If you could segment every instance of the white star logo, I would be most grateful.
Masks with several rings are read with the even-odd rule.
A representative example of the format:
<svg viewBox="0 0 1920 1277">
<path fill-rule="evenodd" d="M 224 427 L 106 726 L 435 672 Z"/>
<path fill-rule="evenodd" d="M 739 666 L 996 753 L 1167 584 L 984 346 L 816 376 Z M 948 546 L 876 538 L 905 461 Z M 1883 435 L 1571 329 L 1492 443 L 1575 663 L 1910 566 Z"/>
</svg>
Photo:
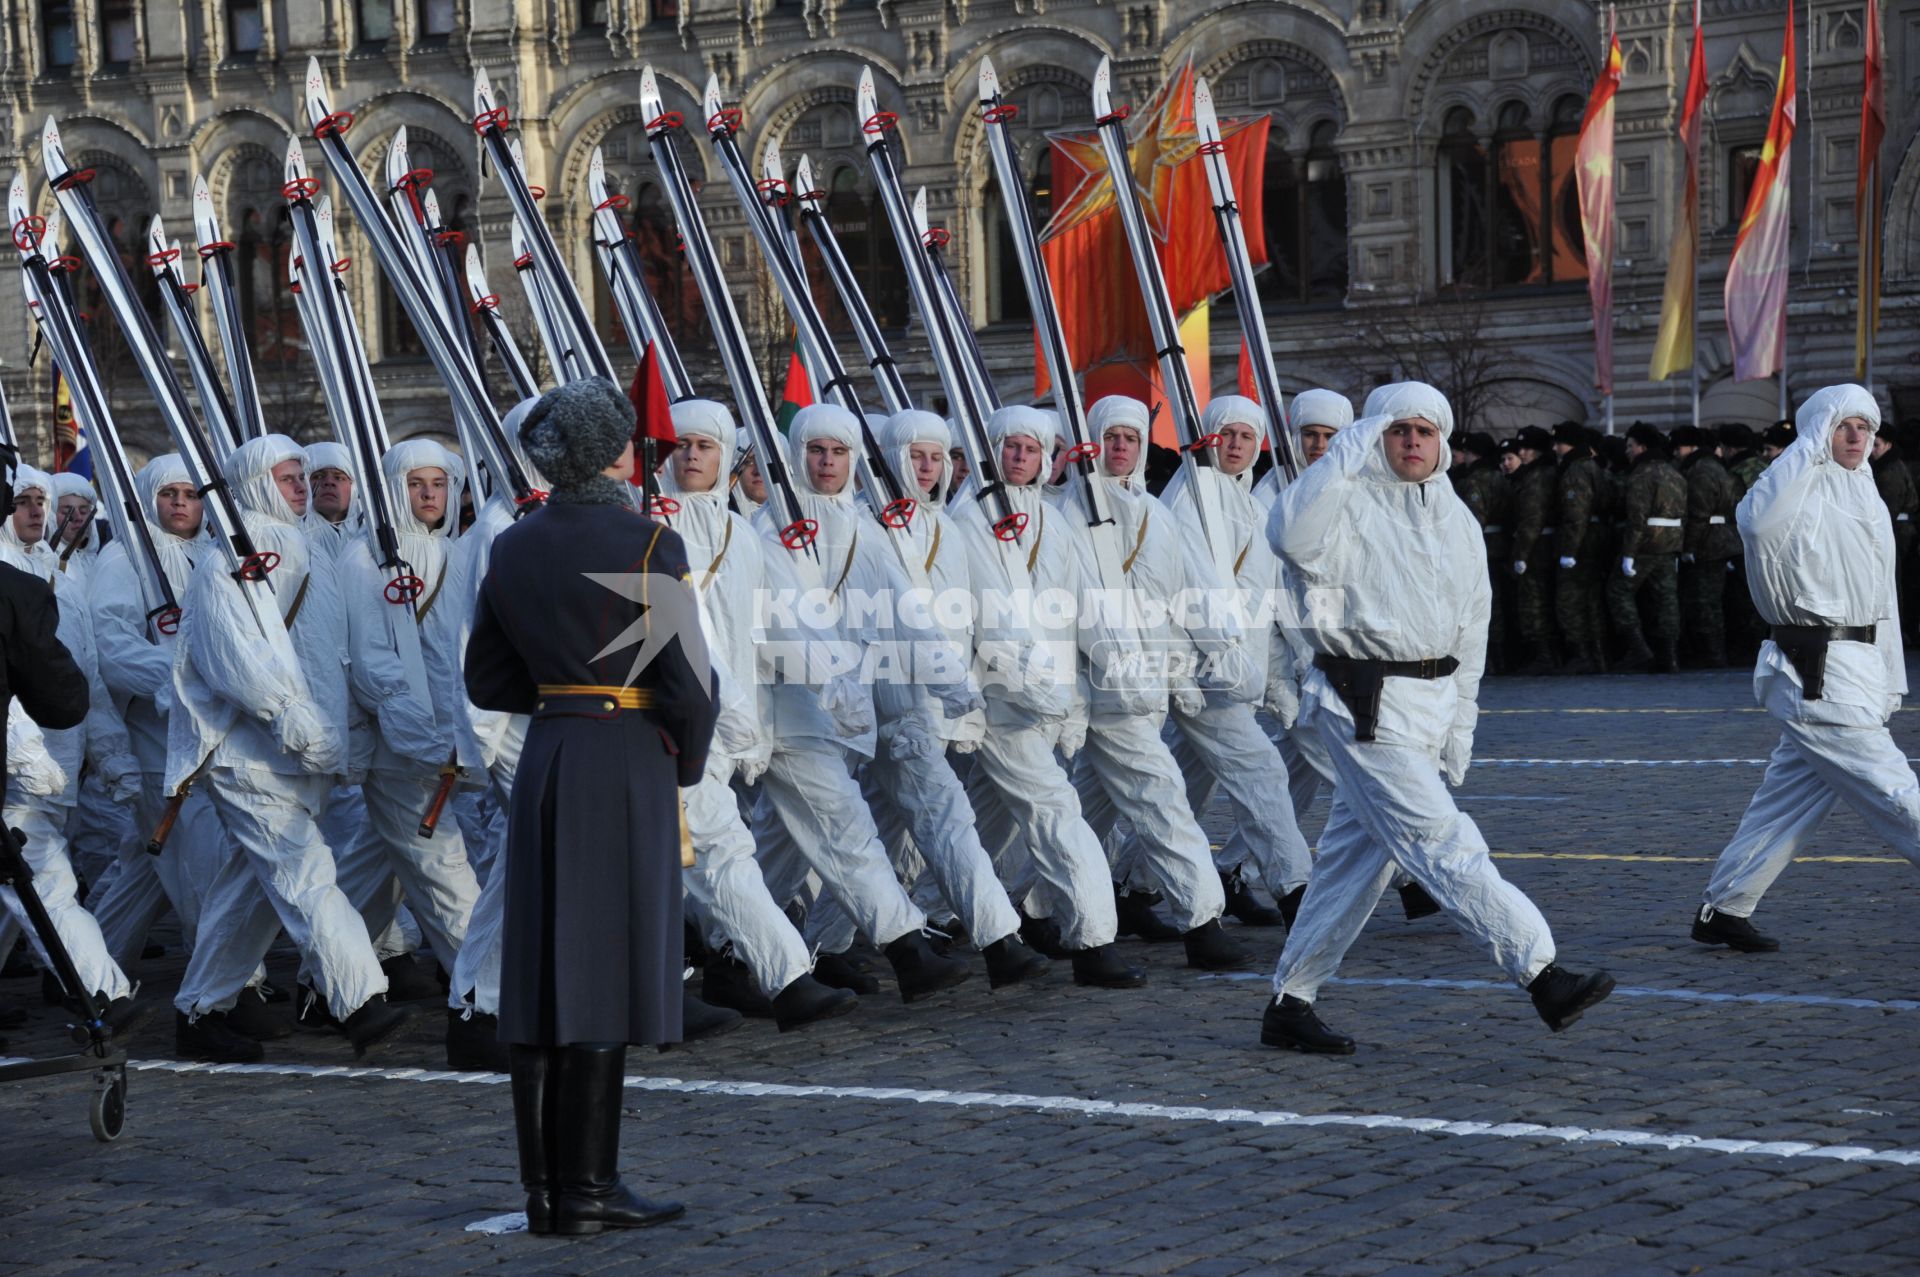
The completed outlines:
<svg viewBox="0 0 1920 1277">
<path fill-rule="evenodd" d="M 639 645 L 623 685 L 629 688 L 676 637 L 700 688 L 706 693 L 711 687 L 711 663 L 702 624 L 697 594 L 691 582 L 655 573 L 583 573 L 593 582 L 641 606 L 640 615 L 591 659 L 596 662 L 617 651 Z"/>
</svg>

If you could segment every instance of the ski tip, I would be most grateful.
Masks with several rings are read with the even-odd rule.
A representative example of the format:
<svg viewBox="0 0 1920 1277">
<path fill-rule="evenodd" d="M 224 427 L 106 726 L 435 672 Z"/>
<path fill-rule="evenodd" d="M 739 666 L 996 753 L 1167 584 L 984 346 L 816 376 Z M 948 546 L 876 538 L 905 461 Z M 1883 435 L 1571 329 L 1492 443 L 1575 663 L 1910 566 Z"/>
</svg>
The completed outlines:
<svg viewBox="0 0 1920 1277">
<path fill-rule="evenodd" d="M 510 225 L 510 242 L 512 251 L 516 258 L 523 256 L 526 252 L 526 245 L 524 229 L 517 215 L 512 218 Z"/>
<path fill-rule="evenodd" d="M 312 121 L 316 123 L 330 113 L 329 93 L 318 57 L 310 56 L 306 67 L 304 88 L 306 104 Z"/>
<path fill-rule="evenodd" d="M 165 253 L 167 246 L 167 240 L 162 217 L 156 213 L 150 220 L 147 232 L 150 248 L 154 254 Z M 156 274 L 161 273 L 160 264 L 154 263 Z"/>
<path fill-rule="evenodd" d="M 990 57 L 982 57 L 978 71 L 978 97 L 983 103 L 998 99 L 999 91 L 997 73 Z"/>
<path fill-rule="evenodd" d="M 597 145 L 593 149 L 590 157 L 589 170 L 589 181 L 597 180 L 604 183 L 606 169 L 602 148 Z"/>
<path fill-rule="evenodd" d="M 284 172 L 289 181 L 298 178 L 304 178 L 307 174 L 303 146 L 298 136 L 290 134 L 284 162 Z"/>
<path fill-rule="evenodd" d="M 485 295 L 484 267 L 477 240 L 469 240 L 466 246 L 464 263 L 469 286 L 476 290 L 476 296 Z"/>
<path fill-rule="evenodd" d="M 912 205 L 912 214 L 917 230 L 923 234 L 929 229 L 929 219 L 927 209 L 927 195 L 925 186 L 916 189 Z"/>
<path fill-rule="evenodd" d="M 815 188 L 810 157 L 803 153 L 796 164 L 794 183 L 797 195 L 803 206 L 810 210 L 817 211 L 820 203 L 815 196 Z"/>
<path fill-rule="evenodd" d="M 878 109 L 877 94 L 875 79 L 870 66 L 862 66 L 857 85 L 857 108 L 861 119 L 871 119 Z"/>
<path fill-rule="evenodd" d="M 724 106 L 717 74 L 710 74 L 703 88 L 703 107 L 709 120 L 714 120 L 724 108 Z"/>
<path fill-rule="evenodd" d="M 41 136 L 42 148 L 42 166 L 47 172 L 50 178 L 54 176 L 54 165 L 56 161 L 60 164 L 63 176 L 65 171 L 65 159 L 59 127 L 55 119 L 50 114 L 44 123 Z"/>
<path fill-rule="evenodd" d="M 493 87 L 488 73 L 484 67 L 476 67 L 473 88 L 474 109 L 476 116 L 493 110 L 495 106 Z"/>
<path fill-rule="evenodd" d="M 762 177 L 784 181 L 784 167 L 780 145 L 777 139 L 768 137 L 762 153 Z"/>
<path fill-rule="evenodd" d="M 1218 124 L 1216 112 L 1209 84 L 1204 77 L 1195 76 L 1193 92 L 1193 102 L 1197 132 L 1207 141 L 1218 140 Z"/>
<path fill-rule="evenodd" d="M 210 189 L 203 175 L 196 172 L 192 190 L 192 199 L 196 206 L 204 205 L 210 208 L 211 202 Z"/>
<path fill-rule="evenodd" d="M 429 187 L 422 196 L 422 204 L 424 212 L 429 224 L 437 224 L 440 219 L 439 205 L 436 193 Z"/>
<path fill-rule="evenodd" d="M 1092 83 L 1091 94 L 1093 109 L 1096 116 L 1105 116 L 1112 112 L 1111 93 L 1111 59 L 1103 55 L 1098 65 Z"/>
<path fill-rule="evenodd" d="M 331 226 L 333 218 L 333 204 L 329 194 L 320 194 L 315 201 L 315 213 L 316 221 L 324 231 Z"/>
<path fill-rule="evenodd" d="M 24 171 L 16 169 L 13 173 L 9 186 L 8 199 L 8 215 L 10 224 L 17 224 L 29 215 L 27 180 Z"/>
<path fill-rule="evenodd" d="M 650 63 L 642 66 L 640 78 L 639 95 L 643 116 L 650 120 L 658 118 L 662 104 L 656 75 Z"/>
<path fill-rule="evenodd" d="M 523 147 L 519 138 L 515 137 L 509 140 L 509 151 L 516 167 L 524 172 L 526 167 Z"/>
</svg>

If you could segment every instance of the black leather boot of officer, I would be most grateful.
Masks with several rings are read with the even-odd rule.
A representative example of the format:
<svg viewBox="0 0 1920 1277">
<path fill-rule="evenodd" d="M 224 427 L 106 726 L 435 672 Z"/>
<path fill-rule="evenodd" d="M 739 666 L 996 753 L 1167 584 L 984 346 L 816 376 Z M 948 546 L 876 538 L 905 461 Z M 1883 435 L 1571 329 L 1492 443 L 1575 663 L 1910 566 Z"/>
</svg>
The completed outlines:
<svg viewBox="0 0 1920 1277">
<path fill-rule="evenodd" d="M 513 1045 L 508 1048 L 510 1081 L 522 1186 L 525 1192 L 529 1232 L 538 1235 L 552 1234 L 553 1168 L 554 1068 L 559 1052 L 548 1048 Z"/>
<path fill-rule="evenodd" d="M 551 1138 L 553 1182 L 552 1231 L 564 1235 L 593 1234 L 608 1228 L 643 1228 L 667 1222 L 685 1213 L 679 1202 L 645 1199 L 621 1182 L 618 1171 L 626 1045 L 571 1045 L 558 1051 L 553 1085 L 558 1085 Z"/>
<path fill-rule="evenodd" d="M 939 954 L 923 931 L 913 930 L 888 943 L 884 948 L 884 954 L 893 968 L 903 1002 L 912 1002 L 963 982 L 970 976 L 968 965 L 963 959 Z"/>
<path fill-rule="evenodd" d="M 718 1036 L 738 1028 L 745 1022 L 741 1014 L 731 1008 L 712 1005 L 700 999 L 683 986 L 683 1026 L 681 1042 L 690 1042 Z"/>
<path fill-rule="evenodd" d="M 1311 1004 L 1295 997 L 1286 996 L 1281 998 L 1269 998 L 1263 1017 L 1261 1040 L 1263 1045 L 1290 1049 L 1306 1053 L 1350 1055 L 1356 1050 L 1354 1040 L 1331 1030 L 1319 1020 Z"/>
</svg>

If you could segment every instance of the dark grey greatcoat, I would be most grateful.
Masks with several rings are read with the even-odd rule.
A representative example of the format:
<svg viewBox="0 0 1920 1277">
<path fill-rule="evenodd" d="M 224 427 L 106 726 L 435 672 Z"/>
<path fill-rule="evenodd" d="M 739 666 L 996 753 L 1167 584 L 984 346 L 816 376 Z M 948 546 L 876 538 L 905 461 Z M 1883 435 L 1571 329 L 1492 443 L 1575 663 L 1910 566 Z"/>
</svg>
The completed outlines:
<svg viewBox="0 0 1920 1277">
<path fill-rule="evenodd" d="M 701 778 L 717 709 L 711 685 L 702 687 L 676 639 L 632 684 L 653 697 L 651 708 L 609 711 L 604 697 L 540 695 L 539 685 L 623 685 L 638 649 L 630 645 L 593 660 L 642 614 L 642 606 L 584 573 L 654 573 L 660 583 L 684 578 L 688 565 L 679 536 L 625 506 L 553 504 L 526 517 L 496 540 L 477 604 L 465 667 L 468 695 L 481 708 L 532 715 L 511 797 L 498 1035 L 506 1043 L 547 1046 L 587 1043 L 656 1044 L 680 1039 L 683 965 L 679 788 Z"/>
</svg>

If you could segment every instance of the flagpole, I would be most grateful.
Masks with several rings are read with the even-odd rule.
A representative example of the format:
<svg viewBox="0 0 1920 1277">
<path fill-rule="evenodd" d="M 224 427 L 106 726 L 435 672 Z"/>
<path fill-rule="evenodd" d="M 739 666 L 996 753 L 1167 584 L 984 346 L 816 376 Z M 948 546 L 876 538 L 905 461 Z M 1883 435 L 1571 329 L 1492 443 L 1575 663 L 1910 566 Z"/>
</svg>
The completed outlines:
<svg viewBox="0 0 1920 1277">
<path fill-rule="evenodd" d="M 1692 345 L 1690 365 L 1691 411 L 1691 423 L 1697 430 L 1701 419 L 1701 372 L 1699 358 L 1699 310 L 1701 263 L 1701 229 L 1698 209 L 1699 193 L 1696 185 L 1694 192 L 1692 270 L 1693 278 L 1690 323 Z M 1701 0 L 1693 0 L 1693 23 L 1695 32 L 1699 31 L 1701 24 Z M 1697 142 L 1688 160 L 1691 167 L 1697 172 L 1698 160 Z M 1692 69 L 1690 60 L 1689 75 Z"/>
</svg>

